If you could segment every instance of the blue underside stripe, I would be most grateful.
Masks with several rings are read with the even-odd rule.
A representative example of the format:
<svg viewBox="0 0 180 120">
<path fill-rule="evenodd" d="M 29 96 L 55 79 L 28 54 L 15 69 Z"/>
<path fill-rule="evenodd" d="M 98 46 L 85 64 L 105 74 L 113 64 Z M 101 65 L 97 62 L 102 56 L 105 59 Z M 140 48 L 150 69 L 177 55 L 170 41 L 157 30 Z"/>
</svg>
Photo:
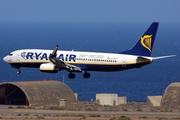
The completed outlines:
<svg viewBox="0 0 180 120">
<path fill-rule="evenodd" d="M 135 68 L 139 68 L 143 66 L 144 65 L 149 64 L 147 63 L 143 63 L 139 64 L 125 65 L 115 65 L 117 66 L 113 65 L 87 65 L 77 64 L 75 65 L 79 67 L 84 71 L 119 71 L 129 69 Z M 14 67 L 28 67 L 39 68 L 42 63 L 27 63 L 25 64 L 15 63 L 10 64 Z"/>
</svg>

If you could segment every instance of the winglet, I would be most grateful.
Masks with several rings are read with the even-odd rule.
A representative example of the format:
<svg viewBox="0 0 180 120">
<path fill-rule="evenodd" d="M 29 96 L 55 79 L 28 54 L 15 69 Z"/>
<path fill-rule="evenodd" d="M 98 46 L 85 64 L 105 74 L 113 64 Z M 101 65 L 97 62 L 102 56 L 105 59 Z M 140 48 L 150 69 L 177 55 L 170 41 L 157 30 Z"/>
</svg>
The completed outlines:
<svg viewBox="0 0 180 120">
<path fill-rule="evenodd" d="M 52 57 L 56 57 L 58 48 L 58 46 L 57 44 L 53 51 L 51 55 L 49 56 Z"/>
</svg>

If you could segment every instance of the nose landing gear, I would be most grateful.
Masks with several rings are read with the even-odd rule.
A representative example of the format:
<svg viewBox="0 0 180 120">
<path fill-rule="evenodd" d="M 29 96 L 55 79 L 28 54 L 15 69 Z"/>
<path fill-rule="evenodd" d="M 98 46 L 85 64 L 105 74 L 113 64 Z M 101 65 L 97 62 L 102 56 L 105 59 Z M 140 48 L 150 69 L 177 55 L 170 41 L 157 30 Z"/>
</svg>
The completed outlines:
<svg viewBox="0 0 180 120">
<path fill-rule="evenodd" d="M 21 72 L 18 68 L 17 73 L 18 74 L 22 73 Z"/>
<path fill-rule="evenodd" d="M 20 68 L 19 66 L 12 66 L 14 65 L 10 66 L 17 69 L 17 72 L 15 73 L 20 74 L 21 73 Z"/>
<path fill-rule="evenodd" d="M 18 68 L 17 73 L 18 74 L 20 74 L 21 73 L 20 68 Z"/>
</svg>

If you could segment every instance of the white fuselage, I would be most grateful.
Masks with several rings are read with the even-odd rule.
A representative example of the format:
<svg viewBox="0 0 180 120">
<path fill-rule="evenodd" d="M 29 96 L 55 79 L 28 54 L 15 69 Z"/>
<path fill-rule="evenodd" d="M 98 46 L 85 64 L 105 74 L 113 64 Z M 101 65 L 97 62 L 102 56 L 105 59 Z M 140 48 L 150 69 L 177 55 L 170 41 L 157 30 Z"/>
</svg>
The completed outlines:
<svg viewBox="0 0 180 120">
<path fill-rule="evenodd" d="M 116 71 L 120 70 L 129 69 L 129 66 L 132 65 L 136 66 L 138 69 L 138 65 L 142 64 L 146 64 L 152 62 L 152 58 L 150 57 L 143 57 L 147 59 L 148 60 L 138 60 L 138 57 L 142 57 L 140 56 L 130 55 L 122 54 L 108 53 L 90 52 L 70 51 L 62 51 L 58 50 L 56 56 L 57 58 L 61 60 L 67 64 L 73 64 L 71 65 L 81 66 L 82 70 L 88 71 Z M 23 49 L 21 50 L 13 51 L 11 54 L 4 57 L 4 61 L 5 61 L 12 65 L 17 66 L 22 64 L 23 65 L 19 67 L 25 67 L 25 64 L 31 64 L 33 68 L 38 66 L 33 66 L 33 64 L 38 64 L 49 63 L 49 56 L 52 52 L 52 50 L 34 49 Z M 101 67 L 100 68 L 100 69 L 97 68 Z M 134 68 L 136 67 L 131 67 Z"/>
</svg>

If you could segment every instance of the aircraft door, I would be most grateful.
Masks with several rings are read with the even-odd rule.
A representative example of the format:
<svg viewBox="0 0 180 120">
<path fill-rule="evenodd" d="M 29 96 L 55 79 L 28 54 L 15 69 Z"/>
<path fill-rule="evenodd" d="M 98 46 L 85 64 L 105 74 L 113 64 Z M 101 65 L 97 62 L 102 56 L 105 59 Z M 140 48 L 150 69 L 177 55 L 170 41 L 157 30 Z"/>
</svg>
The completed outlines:
<svg viewBox="0 0 180 120">
<path fill-rule="evenodd" d="M 18 61 L 20 61 L 20 53 L 18 52 L 16 56 L 17 56 L 16 59 Z"/>
<path fill-rule="evenodd" d="M 122 66 L 125 67 L 126 67 L 126 57 L 123 57 L 122 60 Z"/>
</svg>

